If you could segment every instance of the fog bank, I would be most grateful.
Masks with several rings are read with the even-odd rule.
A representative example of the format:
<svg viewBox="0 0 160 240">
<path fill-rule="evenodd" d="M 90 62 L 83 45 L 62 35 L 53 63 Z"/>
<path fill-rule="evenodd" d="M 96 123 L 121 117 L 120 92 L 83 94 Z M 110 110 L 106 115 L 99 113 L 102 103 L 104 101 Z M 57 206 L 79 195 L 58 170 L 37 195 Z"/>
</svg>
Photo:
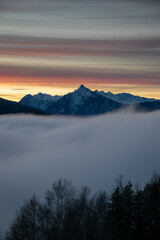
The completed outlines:
<svg viewBox="0 0 160 240">
<path fill-rule="evenodd" d="M 25 116 L 0 116 L 0 188 L 1 192 L 0 205 L 1 210 L 0 219 L 0 231 L 4 231 L 14 216 L 16 211 L 23 203 L 23 201 L 28 199 L 35 193 L 40 199 L 43 198 L 45 191 L 50 188 L 53 182 L 60 178 L 66 178 L 71 181 L 77 187 L 87 185 L 93 192 L 105 189 L 109 192 L 112 190 L 115 183 L 115 179 L 123 173 L 125 181 L 130 180 L 134 183 L 138 182 L 142 185 L 148 181 L 154 171 L 160 172 L 160 111 L 152 113 L 144 114 L 139 114 L 131 112 L 121 112 L 108 114 L 96 117 L 86 118 L 45 117 Z"/>
</svg>

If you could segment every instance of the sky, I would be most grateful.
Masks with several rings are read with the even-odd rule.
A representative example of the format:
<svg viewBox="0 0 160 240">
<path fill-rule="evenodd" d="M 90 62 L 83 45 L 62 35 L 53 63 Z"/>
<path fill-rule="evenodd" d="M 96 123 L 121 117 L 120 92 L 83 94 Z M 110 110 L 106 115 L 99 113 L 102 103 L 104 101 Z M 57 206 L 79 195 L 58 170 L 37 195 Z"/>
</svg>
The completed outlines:
<svg viewBox="0 0 160 240">
<path fill-rule="evenodd" d="M 15 116 L 1 116 L 0 121 L 0 187 L 1 191 L 0 204 L 0 232 L 4 233 L 14 218 L 17 210 L 23 205 L 23 202 L 29 200 L 35 193 L 40 201 L 47 190 L 51 188 L 53 182 L 61 178 L 66 179 L 79 189 L 82 186 L 88 186 L 94 193 L 104 189 L 110 194 L 116 184 L 116 180 L 122 174 L 125 183 L 130 180 L 135 184 L 139 183 L 141 188 L 148 182 L 155 170 L 160 174 L 160 160 L 159 162 L 160 150 L 159 146 L 160 140 L 160 111 L 149 113 L 135 113 L 129 110 L 124 112 L 110 113 L 100 116 L 87 118 L 55 117 Z"/>
<path fill-rule="evenodd" d="M 18 101 L 21 98 L 28 93 L 35 94 L 39 92 L 44 92 L 53 95 L 57 94 L 62 95 L 71 91 L 83 84 L 93 90 L 97 89 L 116 93 L 121 92 L 128 92 L 142 96 L 160 98 L 160 4 L 159 0 L 73 0 L 0 0 L 0 97 Z"/>
</svg>

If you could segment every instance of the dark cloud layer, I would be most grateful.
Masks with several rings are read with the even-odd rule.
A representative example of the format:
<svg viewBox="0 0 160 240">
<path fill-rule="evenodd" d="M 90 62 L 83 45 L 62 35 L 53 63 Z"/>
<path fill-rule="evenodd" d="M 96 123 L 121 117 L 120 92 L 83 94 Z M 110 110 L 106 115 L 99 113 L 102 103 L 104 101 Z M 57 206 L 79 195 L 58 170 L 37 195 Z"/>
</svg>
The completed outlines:
<svg viewBox="0 0 160 240">
<path fill-rule="evenodd" d="M 30 77 L 43 76 L 44 78 L 63 78 L 64 84 L 69 82 L 68 79 L 75 77 L 75 83 L 78 78 L 85 82 L 88 77 L 93 80 L 97 79 L 97 84 L 107 82 L 115 83 L 140 84 L 160 84 L 159 78 L 160 74 L 159 66 L 160 62 L 160 35 L 159 31 L 160 19 L 159 11 L 160 5 L 159 1 L 143 0 L 137 1 L 115 0 L 82 0 L 84 1 L 58 0 L 53 1 L 47 0 L 13 0 L 0 0 L 0 77 L 5 76 L 9 80 L 11 76 L 15 77 L 20 76 L 28 78 L 28 83 Z M 40 60 L 41 65 L 34 66 L 36 57 Z M 65 65 L 71 62 L 70 67 Z M 73 63 L 76 62 L 76 70 Z M 27 65 L 30 60 L 30 66 Z M 57 62 L 60 63 L 57 68 Z M 119 77 L 119 80 L 114 80 Z M 101 61 L 98 60 L 102 57 Z"/>
<path fill-rule="evenodd" d="M 98 83 L 111 84 L 125 84 L 158 85 L 160 80 L 158 71 L 154 72 L 155 71 L 149 72 L 146 65 L 146 73 L 141 72 L 135 73 L 135 68 L 131 71 L 126 70 L 122 72 L 119 72 L 113 68 L 105 69 L 105 67 L 100 69 L 91 67 L 86 68 L 70 67 L 61 69 L 61 67 L 48 67 L 50 68 L 45 67 L 37 68 L 39 67 L 11 66 L 5 66 L 3 65 L 0 71 L 2 79 L 2 82 L 6 82 L 35 83 L 40 84 L 38 85 L 44 84 L 63 83 L 65 88 L 69 82 L 73 84 L 78 81 L 80 83 L 96 83 L 98 88 Z M 8 77 L 3 79 L 3 76 Z M 158 69 L 158 66 L 154 66 L 157 68 Z"/>
<path fill-rule="evenodd" d="M 0 202 L 1 210 L 0 221 L 1 223 L 0 230 L 4 231 L 18 208 L 22 205 L 23 201 L 29 198 L 35 193 L 41 199 L 45 191 L 51 186 L 52 182 L 60 178 L 66 178 L 72 181 L 78 188 L 82 185 L 87 185 L 94 191 L 104 189 L 111 191 L 117 177 L 122 173 L 125 177 L 126 181 L 130 179 L 134 183 L 138 182 L 142 185 L 149 179 L 155 169 L 160 173 L 160 164 L 159 160 L 160 152 L 159 146 L 160 138 L 160 112 L 148 114 L 137 114 L 130 112 L 121 112 L 119 113 L 109 114 L 97 117 L 83 119 L 79 118 L 47 117 L 21 116 L 0 116 L 0 183 L 1 195 Z"/>
</svg>

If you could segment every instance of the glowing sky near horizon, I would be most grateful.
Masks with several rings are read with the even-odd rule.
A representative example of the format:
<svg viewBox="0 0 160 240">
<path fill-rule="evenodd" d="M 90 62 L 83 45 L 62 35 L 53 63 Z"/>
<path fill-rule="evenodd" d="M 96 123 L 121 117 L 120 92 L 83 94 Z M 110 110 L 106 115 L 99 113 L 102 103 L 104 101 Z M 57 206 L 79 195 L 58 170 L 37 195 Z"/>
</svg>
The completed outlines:
<svg viewBox="0 0 160 240">
<path fill-rule="evenodd" d="M 0 0 L 0 97 L 17 100 L 29 93 L 34 94 L 38 92 L 45 92 L 53 95 L 57 94 L 62 95 L 77 88 L 82 83 L 92 89 L 117 92 L 128 92 L 139 95 L 150 97 L 160 98 L 160 13 L 160 2 L 155 0 L 132 0 L 128 1 L 124 0 L 59 0 Z"/>
</svg>

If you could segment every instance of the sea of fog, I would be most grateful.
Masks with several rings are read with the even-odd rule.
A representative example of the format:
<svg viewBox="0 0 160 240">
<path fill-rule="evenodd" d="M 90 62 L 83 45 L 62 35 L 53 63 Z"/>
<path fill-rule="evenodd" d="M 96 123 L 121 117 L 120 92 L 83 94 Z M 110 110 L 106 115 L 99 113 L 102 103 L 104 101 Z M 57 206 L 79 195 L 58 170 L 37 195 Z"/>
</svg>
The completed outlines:
<svg viewBox="0 0 160 240">
<path fill-rule="evenodd" d="M 89 118 L 57 117 L 48 117 L 17 115 L 0 116 L 0 231 L 4 232 L 7 228 L 9 224 L 15 216 L 16 212 L 26 199 L 27 201 L 33 194 L 37 195 L 39 199 L 43 199 L 46 190 L 51 188 L 52 183 L 60 178 L 65 178 L 73 183 L 77 188 L 87 185 L 93 192 L 106 189 L 110 193 L 115 185 L 116 180 L 120 175 L 124 175 L 124 182 L 131 180 L 135 185 L 138 181 L 141 186 L 148 181 L 155 170 L 160 174 L 160 111 L 152 113 L 136 113 L 129 111 L 127 112 L 113 113 Z"/>
</svg>

